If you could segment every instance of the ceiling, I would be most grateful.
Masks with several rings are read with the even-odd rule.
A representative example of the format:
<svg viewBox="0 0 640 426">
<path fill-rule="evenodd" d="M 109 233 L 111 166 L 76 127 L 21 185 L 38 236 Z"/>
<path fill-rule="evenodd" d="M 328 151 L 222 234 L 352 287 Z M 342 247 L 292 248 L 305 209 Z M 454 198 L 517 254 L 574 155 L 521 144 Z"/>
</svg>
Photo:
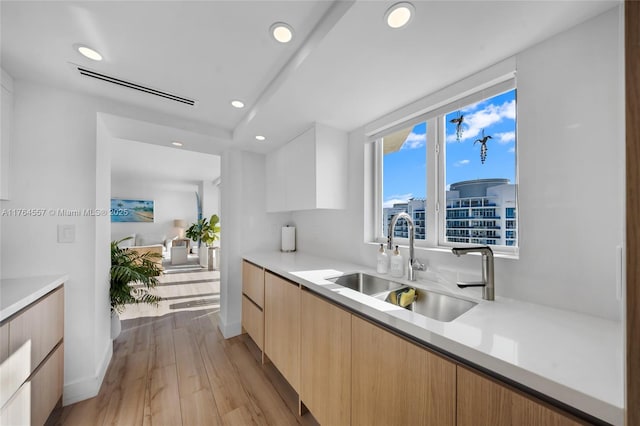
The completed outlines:
<svg viewBox="0 0 640 426">
<path fill-rule="evenodd" d="M 113 182 L 121 182 L 142 184 L 147 186 L 152 185 L 193 190 L 198 183 L 203 181 L 212 182 L 220 177 L 220 156 L 145 143 L 115 138 L 111 142 L 111 178 Z"/>
<path fill-rule="evenodd" d="M 408 27 L 394 31 L 383 23 L 383 14 L 395 1 L 188 1 L 84 1 L 4 1 L 0 3 L 1 23 L 1 66 L 13 77 L 118 100 L 134 106 L 185 119 L 204 134 L 228 135 L 227 143 L 255 152 L 266 152 L 296 136 L 316 121 L 347 131 L 352 130 L 620 4 L 620 0 L 550 1 L 412 1 L 417 14 Z M 195 108 L 81 76 L 69 64 L 81 65 L 106 74 L 197 100 Z M 271 39 L 267 30 L 276 21 L 288 22 L 294 29 L 294 41 L 282 45 Z M 104 54 L 103 62 L 93 62 L 81 56 L 71 47 L 77 43 L 87 44 Z M 242 111 L 229 106 L 232 99 L 242 99 L 247 105 Z M 257 142 L 254 137 L 259 134 L 266 136 L 267 142 Z M 170 140 L 155 142 L 167 145 Z"/>
</svg>

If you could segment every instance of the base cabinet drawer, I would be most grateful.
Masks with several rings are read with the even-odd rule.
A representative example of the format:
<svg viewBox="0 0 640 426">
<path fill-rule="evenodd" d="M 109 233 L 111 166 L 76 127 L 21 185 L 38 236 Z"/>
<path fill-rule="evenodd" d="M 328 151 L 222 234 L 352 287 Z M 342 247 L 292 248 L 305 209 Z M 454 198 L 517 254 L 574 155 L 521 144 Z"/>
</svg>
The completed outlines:
<svg viewBox="0 0 640 426">
<path fill-rule="evenodd" d="M 576 426 L 582 423 L 555 409 L 548 407 L 542 403 L 508 388 L 501 384 L 462 366 L 457 366 L 457 387 L 458 391 L 457 416 L 459 426 L 563 426 Z"/>
<path fill-rule="evenodd" d="M 265 273 L 265 324 L 265 346 L 264 351 L 266 355 L 294 389 L 299 392 L 300 354 L 300 290 L 298 285 L 270 273 Z"/>
<path fill-rule="evenodd" d="M 264 308 L 264 273 L 263 269 L 247 261 L 243 261 L 242 266 L 242 284 L 243 294 L 247 295 L 255 304 L 261 308 Z"/>
<path fill-rule="evenodd" d="M 9 351 L 12 355 L 28 346 L 30 351 L 28 355 L 30 360 L 29 372 L 33 371 L 58 343 L 62 340 L 64 331 L 64 313 L 63 288 L 59 288 L 30 307 L 10 321 L 10 336 Z"/>
<path fill-rule="evenodd" d="M 4 426 L 23 425 L 44 425 L 49 416 L 62 396 L 63 386 L 64 356 L 63 344 L 61 344 L 38 369 L 29 380 L 24 383 L 2 409 L 0 413 L 0 425 Z"/>
<path fill-rule="evenodd" d="M 321 425 L 349 426 L 351 419 L 351 313 L 314 295 L 308 291 L 301 291 L 301 301 L 300 398 Z"/>
<path fill-rule="evenodd" d="M 263 311 L 257 306 L 245 295 L 242 296 L 242 325 L 252 339 L 262 351 L 264 347 L 264 322 Z"/>
<path fill-rule="evenodd" d="M 360 318 L 352 314 L 352 366 L 351 424 L 361 426 L 413 425 L 436 426 L 453 426 L 456 421 L 456 368 L 455 364 L 386 330 Z"/>
</svg>

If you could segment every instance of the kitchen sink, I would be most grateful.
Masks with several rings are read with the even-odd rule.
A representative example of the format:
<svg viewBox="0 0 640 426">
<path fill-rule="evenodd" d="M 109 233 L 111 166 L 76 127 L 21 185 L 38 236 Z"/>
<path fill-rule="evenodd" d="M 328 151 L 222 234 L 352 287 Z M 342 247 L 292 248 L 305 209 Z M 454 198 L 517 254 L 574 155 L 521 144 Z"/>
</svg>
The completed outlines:
<svg viewBox="0 0 640 426">
<path fill-rule="evenodd" d="M 397 282 L 362 273 L 353 273 L 331 278 L 327 278 L 327 280 L 367 295 L 373 295 L 386 296 L 390 291 L 402 288 L 407 286 Z"/>
<path fill-rule="evenodd" d="M 406 285 L 395 281 L 361 273 L 353 273 L 335 277 L 327 278 L 327 280 L 351 289 L 376 298 L 439 321 L 450 322 L 478 304 L 464 299 L 463 299 Z"/>
<path fill-rule="evenodd" d="M 448 322 L 453 320 L 477 305 L 477 303 L 455 297 L 420 289 L 417 289 L 417 296 L 414 302 L 406 308 L 416 313 L 435 319 L 439 321 Z"/>
</svg>

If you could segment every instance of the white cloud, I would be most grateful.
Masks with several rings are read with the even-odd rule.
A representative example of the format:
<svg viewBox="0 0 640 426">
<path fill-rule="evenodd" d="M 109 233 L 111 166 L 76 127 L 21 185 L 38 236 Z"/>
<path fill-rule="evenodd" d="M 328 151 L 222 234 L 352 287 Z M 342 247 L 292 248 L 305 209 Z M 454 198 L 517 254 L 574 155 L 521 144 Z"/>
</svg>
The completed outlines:
<svg viewBox="0 0 640 426">
<path fill-rule="evenodd" d="M 404 143 L 400 149 L 416 149 L 421 147 L 426 144 L 426 133 L 417 133 L 411 132 L 406 138 Z"/>
<path fill-rule="evenodd" d="M 459 161 L 454 164 L 456 167 L 465 166 L 463 165 L 468 165 L 470 162 L 470 160 L 466 159 L 464 159 Z"/>
<path fill-rule="evenodd" d="M 515 120 L 515 99 L 500 105 L 491 104 L 484 106 L 481 110 L 471 113 L 465 115 L 463 125 L 463 133 L 460 141 L 477 138 L 482 130 L 505 119 Z M 457 141 L 455 133 L 447 136 L 447 142 L 453 142 Z"/>
<path fill-rule="evenodd" d="M 414 198 L 412 193 L 408 193 L 406 194 L 396 194 L 389 196 L 389 197 L 385 202 L 384 200 L 383 206 L 384 208 L 388 208 L 393 207 L 394 204 L 402 203 L 406 203 L 410 198 Z"/>
<path fill-rule="evenodd" d="M 509 148 L 508 152 L 511 153 L 515 153 L 515 147 L 510 147 L 512 148 Z"/>
<path fill-rule="evenodd" d="M 507 144 L 507 143 L 515 141 L 515 131 L 510 131 L 512 132 L 507 132 L 497 133 L 493 136 L 497 137 L 497 139 L 500 144 Z"/>
</svg>

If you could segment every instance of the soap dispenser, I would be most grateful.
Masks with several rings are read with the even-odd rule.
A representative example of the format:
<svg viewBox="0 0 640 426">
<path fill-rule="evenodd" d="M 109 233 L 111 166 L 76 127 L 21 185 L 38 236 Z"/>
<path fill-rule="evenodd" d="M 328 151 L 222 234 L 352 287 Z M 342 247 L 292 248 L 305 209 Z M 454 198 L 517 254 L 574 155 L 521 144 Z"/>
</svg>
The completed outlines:
<svg viewBox="0 0 640 426">
<path fill-rule="evenodd" d="M 381 274 L 385 274 L 388 272 L 389 266 L 389 257 L 385 251 L 384 246 L 385 245 L 381 244 L 377 254 L 377 272 Z"/>
<path fill-rule="evenodd" d="M 400 254 L 399 249 L 397 244 L 391 257 L 390 268 L 390 275 L 398 278 L 403 276 L 404 272 L 404 263 L 403 258 Z"/>
</svg>

